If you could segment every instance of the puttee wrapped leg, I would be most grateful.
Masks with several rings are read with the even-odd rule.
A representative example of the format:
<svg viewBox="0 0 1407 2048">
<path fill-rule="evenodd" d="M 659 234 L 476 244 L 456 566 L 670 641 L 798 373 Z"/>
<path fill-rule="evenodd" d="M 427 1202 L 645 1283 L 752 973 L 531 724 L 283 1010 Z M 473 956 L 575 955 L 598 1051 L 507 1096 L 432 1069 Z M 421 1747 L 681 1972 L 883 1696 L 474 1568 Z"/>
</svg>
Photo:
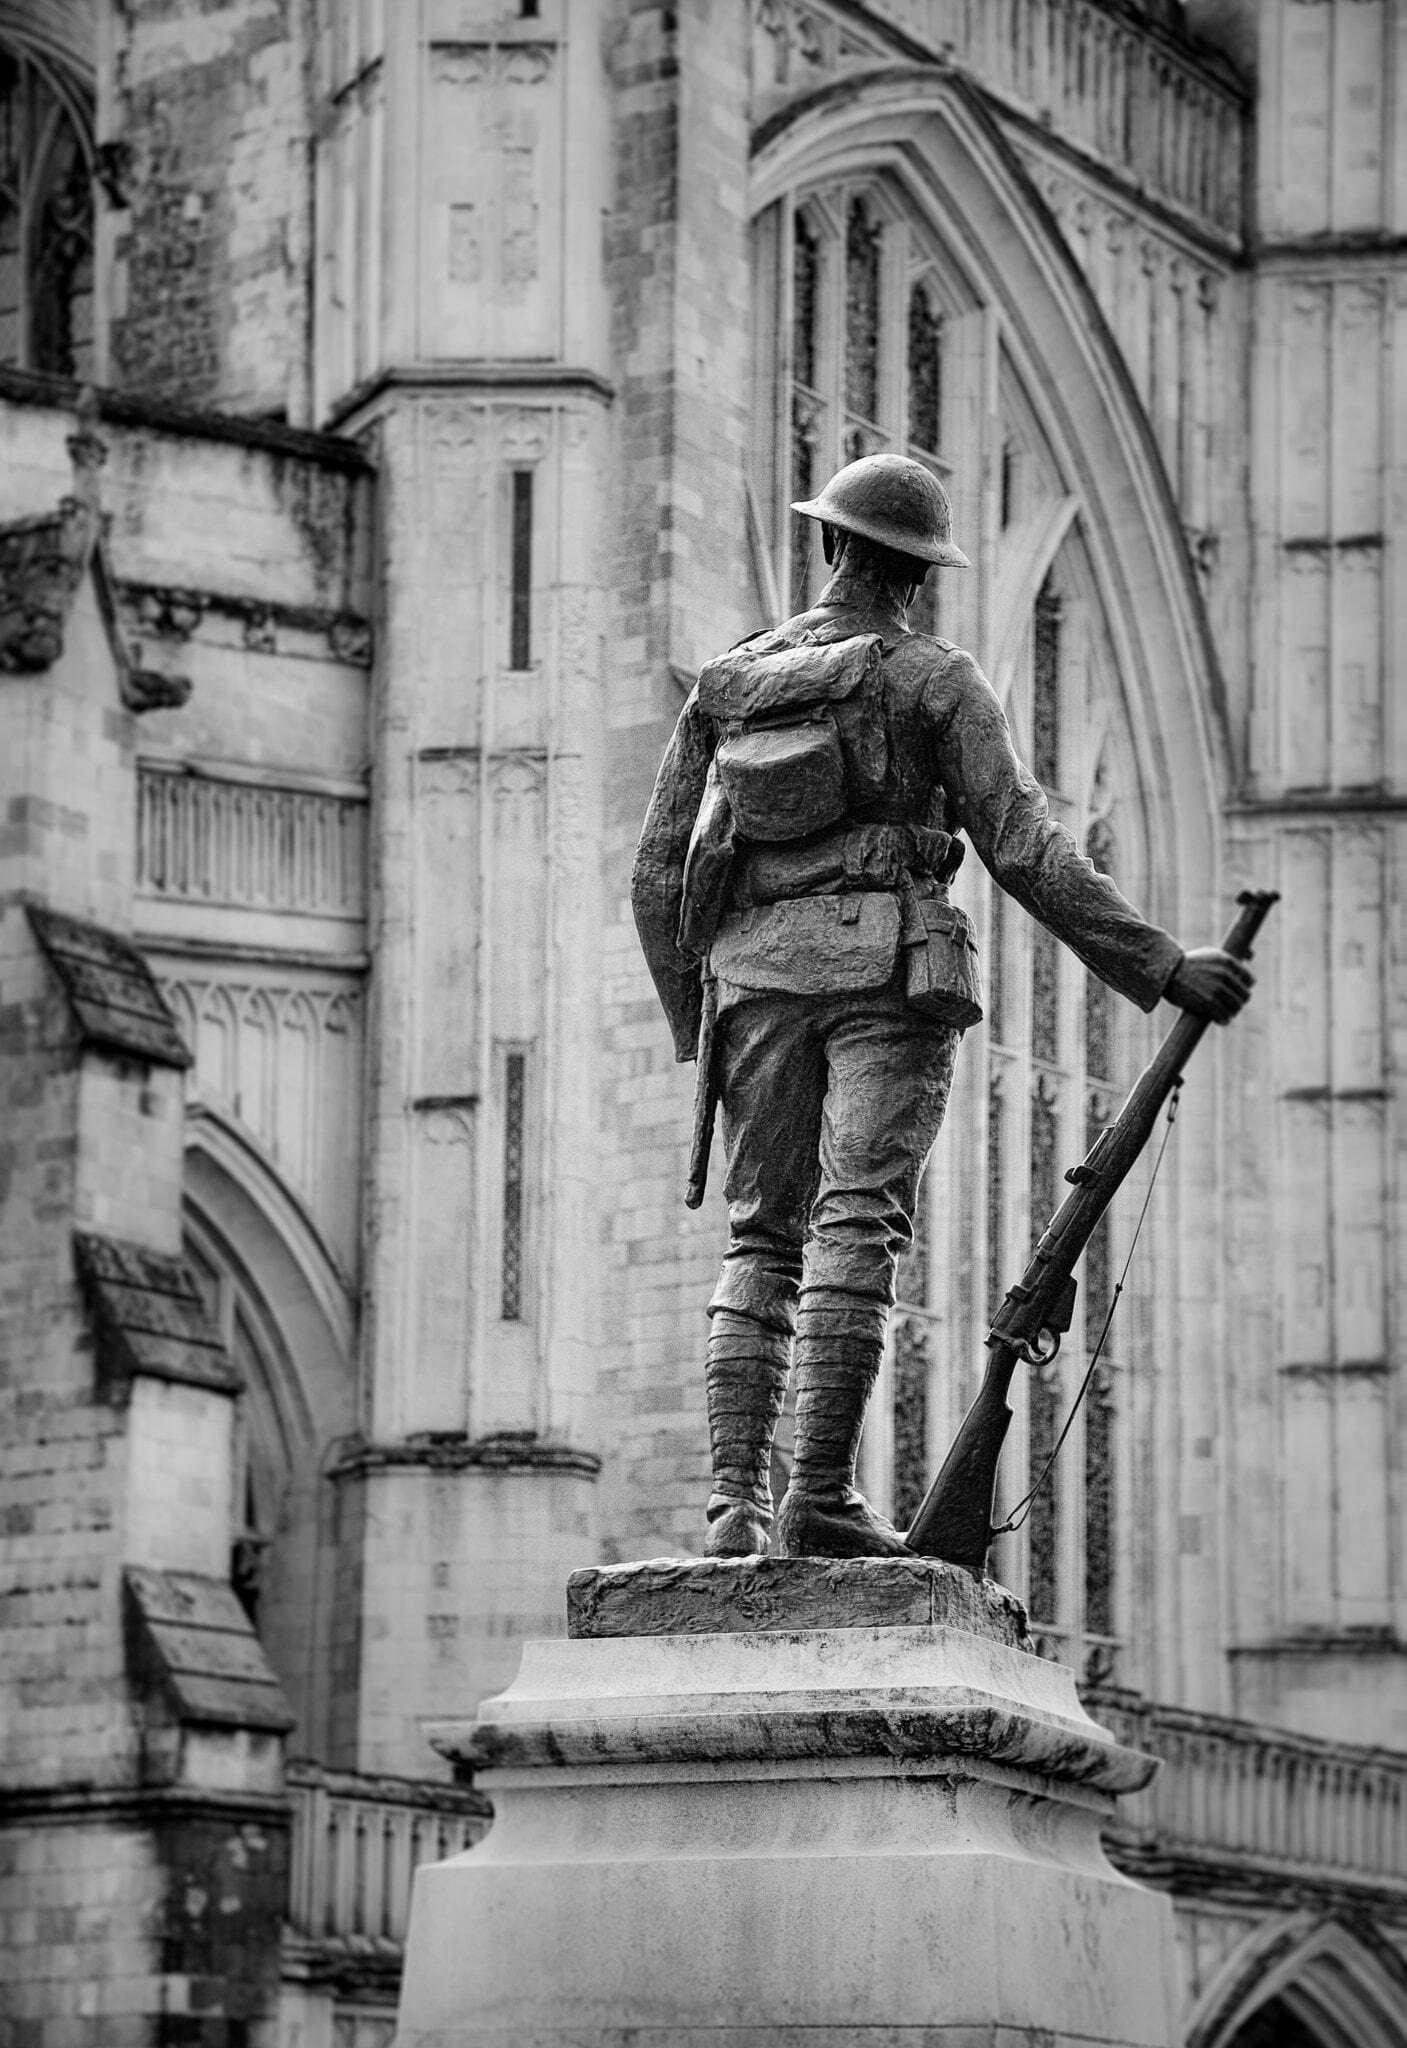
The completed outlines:
<svg viewBox="0 0 1407 2048">
<path fill-rule="evenodd" d="M 770 1467 L 772 1444 L 785 1393 L 791 1352 L 791 1334 L 729 1308 L 715 1308 L 711 1314 L 706 1374 L 714 1488 L 708 1501 L 705 1555 L 715 1557 L 748 1556 L 768 1551 L 773 1519 Z"/>
<path fill-rule="evenodd" d="M 777 1516 L 774 1552 L 783 1556 L 909 1555 L 904 1538 L 866 1503 L 852 1485 L 865 1409 L 882 1358 L 887 1302 L 832 1288 L 803 1288 L 798 1314 L 795 1347 L 797 1395 L 794 1461 L 790 1484 Z"/>
</svg>

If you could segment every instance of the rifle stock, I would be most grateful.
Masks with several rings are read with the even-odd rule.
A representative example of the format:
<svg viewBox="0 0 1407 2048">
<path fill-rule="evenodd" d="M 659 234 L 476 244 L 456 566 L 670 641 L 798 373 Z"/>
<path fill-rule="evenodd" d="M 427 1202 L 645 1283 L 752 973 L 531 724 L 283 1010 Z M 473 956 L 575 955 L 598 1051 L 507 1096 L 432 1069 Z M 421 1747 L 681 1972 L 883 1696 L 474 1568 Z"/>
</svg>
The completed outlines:
<svg viewBox="0 0 1407 2048">
<path fill-rule="evenodd" d="M 1043 1234 L 1022 1279 L 1008 1293 L 986 1338 L 990 1356 L 981 1387 L 905 1537 L 911 1550 L 983 1573 L 993 1534 L 992 1513 L 998 1462 L 1012 1413 L 1006 1397 L 1018 1362 L 1036 1362 L 1053 1354 L 1040 1346 L 1043 1333 L 1057 1341 L 1072 1324 L 1075 1292 L 1073 1269 L 1099 1220 L 1151 1135 L 1163 1106 L 1182 1075 L 1182 1069 L 1207 1028 L 1207 1021 L 1183 1012 L 1132 1089 L 1116 1119 L 1100 1135 L 1083 1162 L 1066 1173 L 1073 1188 Z M 1275 892 L 1244 892 L 1238 897 L 1239 912 L 1221 949 L 1239 960 L 1249 958 L 1256 933 L 1278 897 Z"/>
</svg>

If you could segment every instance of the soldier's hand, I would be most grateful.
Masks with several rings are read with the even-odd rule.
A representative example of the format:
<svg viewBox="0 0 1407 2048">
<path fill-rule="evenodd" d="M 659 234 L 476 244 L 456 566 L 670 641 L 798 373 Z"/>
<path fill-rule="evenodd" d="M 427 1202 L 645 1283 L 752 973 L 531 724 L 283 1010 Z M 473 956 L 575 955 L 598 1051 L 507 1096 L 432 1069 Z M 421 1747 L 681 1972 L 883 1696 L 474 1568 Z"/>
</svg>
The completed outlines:
<svg viewBox="0 0 1407 2048">
<path fill-rule="evenodd" d="M 1195 1016 L 1222 1024 L 1229 1022 L 1244 1006 L 1254 984 L 1254 977 L 1242 962 L 1216 947 L 1202 947 L 1186 952 L 1165 988 L 1165 998 Z"/>
</svg>

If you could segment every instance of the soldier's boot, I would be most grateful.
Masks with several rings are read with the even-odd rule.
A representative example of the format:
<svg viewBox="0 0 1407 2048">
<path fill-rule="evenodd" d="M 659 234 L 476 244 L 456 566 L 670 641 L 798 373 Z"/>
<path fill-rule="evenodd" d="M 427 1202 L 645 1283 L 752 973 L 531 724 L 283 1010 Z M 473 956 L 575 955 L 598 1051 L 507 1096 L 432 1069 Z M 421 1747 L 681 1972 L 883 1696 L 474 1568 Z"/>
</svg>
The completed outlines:
<svg viewBox="0 0 1407 2048">
<path fill-rule="evenodd" d="M 773 1521 L 770 1463 L 773 1440 L 785 1393 L 790 1360 L 791 1336 L 732 1309 L 712 1310 L 706 1373 L 714 1487 L 707 1505 L 706 1557 L 737 1557 L 767 1553 Z"/>
<path fill-rule="evenodd" d="M 911 1555 L 902 1536 L 862 1498 L 853 1483 L 865 1407 L 880 1365 L 886 1316 L 886 1303 L 833 1289 L 805 1289 L 798 1313 L 795 1352 L 797 1392 L 794 1462 L 789 1486 L 777 1515 L 773 1553 L 785 1557 Z"/>
</svg>

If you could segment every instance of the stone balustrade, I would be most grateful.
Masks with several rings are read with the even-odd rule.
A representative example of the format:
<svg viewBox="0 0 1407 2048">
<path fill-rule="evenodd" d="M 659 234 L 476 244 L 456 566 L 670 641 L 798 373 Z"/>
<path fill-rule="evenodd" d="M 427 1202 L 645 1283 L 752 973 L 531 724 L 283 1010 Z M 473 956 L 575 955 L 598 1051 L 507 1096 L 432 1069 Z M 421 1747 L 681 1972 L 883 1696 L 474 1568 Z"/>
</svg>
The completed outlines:
<svg viewBox="0 0 1407 2048">
<path fill-rule="evenodd" d="M 1372 1750 L 1314 1740 L 1120 1695 L 1088 1696 L 1089 1710 L 1125 1744 L 1161 1756 L 1164 1767 L 1148 1790 L 1123 1797 L 1113 1849 L 1132 1848 L 1140 1864 L 1168 1862 L 1249 1867 L 1340 1885 L 1357 1883 L 1407 1894 L 1407 1763 Z M 477 1793 L 439 1784 L 341 1774 L 300 1763 L 289 1768 L 293 1821 L 289 1924 L 294 1937 L 391 1956 L 405 1940 L 412 1872 L 419 1863 L 459 1853 L 480 1837 L 488 1824 L 487 1802 Z"/>
<path fill-rule="evenodd" d="M 472 1844 L 487 1827 L 488 1803 L 477 1793 L 445 1784 L 335 1772 L 307 1762 L 290 1764 L 286 1781 L 293 1808 L 288 1924 L 292 1937 L 316 1944 L 337 1943 L 365 1953 L 398 1953 L 406 1935 L 413 1872 L 419 1864 L 455 1855 Z"/>
<path fill-rule="evenodd" d="M 1094 0 L 1009 0 L 999 7 L 988 0 L 872 0 L 871 12 L 932 48 L 948 45 L 992 90 L 1116 170 L 1151 197 L 1202 217 L 1231 235 L 1239 231 L 1243 107 L 1236 92 L 1166 37 Z"/>
<path fill-rule="evenodd" d="M 1088 1698 L 1089 1710 L 1124 1743 L 1153 1752 L 1164 1764 L 1151 1787 L 1121 1802 L 1118 1840 L 1143 1857 L 1267 1870 L 1300 1879 L 1371 1886 L 1407 1897 L 1407 1765 L 1401 1757 L 1362 1747 L 1337 1744 L 1121 1696 Z"/>
<path fill-rule="evenodd" d="M 1239 237 L 1243 218 L 1242 165 L 1248 105 L 1228 67 L 1149 21 L 1095 0 L 872 0 L 867 0 L 862 16 L 902 35 L 914 46 L 966 68 L 1000 103 L 1097 161 L 1137 192 L 1233 242 Z M 874 54 L 853 11 L 844 18 L 812 0 L 758 0 L 758 24 L 776 45 L 775 80 L 785 91 L 820 83 L 827 72 L 874 60 Z"/>
<path fill-rule="evenodd" d="M 172 900 L 359 919 L 365 907 L 366 803 L 364 796 L 177 771 L 144 763 L 139 776 L 136 886 L 140 894 Z"/>
</svg>

